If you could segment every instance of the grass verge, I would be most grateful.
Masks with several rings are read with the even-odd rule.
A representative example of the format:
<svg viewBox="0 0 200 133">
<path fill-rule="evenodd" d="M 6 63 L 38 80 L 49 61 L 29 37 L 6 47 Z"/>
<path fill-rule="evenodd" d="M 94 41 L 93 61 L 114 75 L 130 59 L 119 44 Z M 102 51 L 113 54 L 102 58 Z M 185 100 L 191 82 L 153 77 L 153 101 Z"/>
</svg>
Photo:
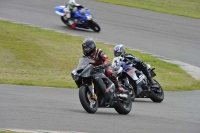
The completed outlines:
<svg viewBox="0 0 200 133">
<path fill-rule="evenodd" d="M 8 131 L 0 131 L 0 133 L 16 133 L 18 132 Z"/>
<path fill-rule="evenodd" d="M 138 8 L 155 11 L 160 12 L 177 15 L 189 17 L 200 19 L 200 0 L 95 0 L 98 1 L 103 2 L 120 5 L 132 7 Z"/>
<path fill-rule="evenodd" d="M 9 22 L 4 21 L 0 21 L 0 74 L 1 72 L 0 81 L 1 84 L 12 84 L 23 85 L 42 86 L 57 87 L 72 88 L 76 88 L 75 84 L 71 77 L 71 72 L 76 66 L 80 57 L 82 56 L 82 52 L 81 45 L 84 39 L 80 37 L 76 37 L 69 35 L 48 30 L 45 30 L 20 24 L 16 24 Z M 165 91 L 178 90 L 193 90 L 200 89 L 200 81 L 195 80 L 176 65 L 164 62 L 151 56 L 147 54 L 140 53 L 136 51 L 132 51 L 127 49 L 127 51 L 132 53 L 143 60 L 151 65 L 151 66 L 156 68 L 155 71 L 158 74 L 155 78 L 162 86 Z M 112 62 L 113 56 L 113 45 L 108 45 L 101 42 L 97 42 L 97 46 L 104 50 Z"/>
</svg>

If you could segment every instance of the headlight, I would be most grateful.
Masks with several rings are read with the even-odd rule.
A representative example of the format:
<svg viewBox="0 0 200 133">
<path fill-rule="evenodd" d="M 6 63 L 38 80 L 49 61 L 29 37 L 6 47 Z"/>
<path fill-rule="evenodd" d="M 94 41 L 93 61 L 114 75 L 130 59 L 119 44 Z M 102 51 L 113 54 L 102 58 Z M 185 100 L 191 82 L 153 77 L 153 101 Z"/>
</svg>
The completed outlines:
<svg viewBox="0 0 200 133">
<path fill-rule="evenodd" d="M 79 78 L 79 76 L 77 75 L 72 74 L 72 76 L 73 80 L 77 81 Z"/>
<path fill-rule="evenodd" d="M 76 70 L 73 70 L 71 74 L 72 78 L 73 78 L 73 80 L 77 81 L 79 79 L 78 72 L 77 74 Z"/>
<path fill-rule="evenodd" d="M 79 78 L 79 76 L 75 75 L 74 74 L 73 80 L 77 81 Z"/>
<path fill-rule="evenodd" d="M 88 15 L 87 18 L 87 20 L 91 20 L 92 19 L 92 15 Z"/>
</svg>

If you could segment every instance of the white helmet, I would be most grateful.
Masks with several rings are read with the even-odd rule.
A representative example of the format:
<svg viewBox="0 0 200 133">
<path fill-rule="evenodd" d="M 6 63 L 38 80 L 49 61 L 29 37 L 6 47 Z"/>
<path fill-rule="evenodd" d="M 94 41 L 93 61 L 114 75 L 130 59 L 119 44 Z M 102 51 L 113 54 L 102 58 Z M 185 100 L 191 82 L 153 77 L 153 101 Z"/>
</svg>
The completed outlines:
<svg viewBox="0 0 200 133">
<path fill-rule="evenodd" d="M 125 54 L 125 49 L 123 44 L 119 44 L 115 46 L 114 49 L 114 56 L 116 57 L 120 56 L 124 56 Z"/>
<path fill-rule="evenodd" d="M 76 3 L 76 1 L 74 0 L 69 0 L 69 5 L 70 5 L 74 6 Z"/>
</svg>

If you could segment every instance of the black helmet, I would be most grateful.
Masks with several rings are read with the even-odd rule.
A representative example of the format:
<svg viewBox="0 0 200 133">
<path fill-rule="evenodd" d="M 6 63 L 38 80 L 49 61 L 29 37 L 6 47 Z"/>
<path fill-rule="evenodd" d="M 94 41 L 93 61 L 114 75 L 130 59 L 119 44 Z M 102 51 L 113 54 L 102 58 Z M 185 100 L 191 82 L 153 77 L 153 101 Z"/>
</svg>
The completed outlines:
<svg viewBox="0 0 200 133">
<path fill-rule="evenodd" d="M 94 40 L 90 38 L 88 38 L 84 40 L 82 44 L 83 54 L 86 56 L 90 56 L 96 49 L 96 45 Z"/>
<path fill-rule="evenodd" d="M 120 56 L 124 56 L 125 54 L 125 48 L 124 48 L 123 44 L 119 44 L 115 46 L 114 49 L 114 56 L 116 57 Z"/>
</svg>

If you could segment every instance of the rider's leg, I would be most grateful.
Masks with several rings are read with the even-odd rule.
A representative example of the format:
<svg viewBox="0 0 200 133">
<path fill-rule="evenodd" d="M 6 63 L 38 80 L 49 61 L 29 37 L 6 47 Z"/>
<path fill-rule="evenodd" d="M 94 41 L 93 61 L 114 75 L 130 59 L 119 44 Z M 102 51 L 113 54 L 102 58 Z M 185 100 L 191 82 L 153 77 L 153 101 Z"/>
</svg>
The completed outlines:
<svg viewBox="0 0 200 133">
<path fill-rule="evenodd" d="M 137 63 L 136 68 L 144 73 L 151 85 L 151 87 L 157 87 L 157 84 L 156 83 L 151 76 L 150 72 L 148 70 L 146 63 L 145 63 L 141 61 Z"/>
<path fill-rule="evenodd" d="M 107 78 L 108 76 L 113 83 L 114 83 L 116 88 L 121 94 L 128 93 L 127 89 L 126 91 L 121 85 L 120 87 L 117 76 L 115 75 L 111 69 L 108 69 L 106 72 Z"/>
<path fill-rule="evenodd" d="M 73 18 L 73 12 L 71 10 L 70 13 L 67 14 L 68 21 L 72 29 L 75 29 L 76 27 L 76 25 Z"/>
</svg>

